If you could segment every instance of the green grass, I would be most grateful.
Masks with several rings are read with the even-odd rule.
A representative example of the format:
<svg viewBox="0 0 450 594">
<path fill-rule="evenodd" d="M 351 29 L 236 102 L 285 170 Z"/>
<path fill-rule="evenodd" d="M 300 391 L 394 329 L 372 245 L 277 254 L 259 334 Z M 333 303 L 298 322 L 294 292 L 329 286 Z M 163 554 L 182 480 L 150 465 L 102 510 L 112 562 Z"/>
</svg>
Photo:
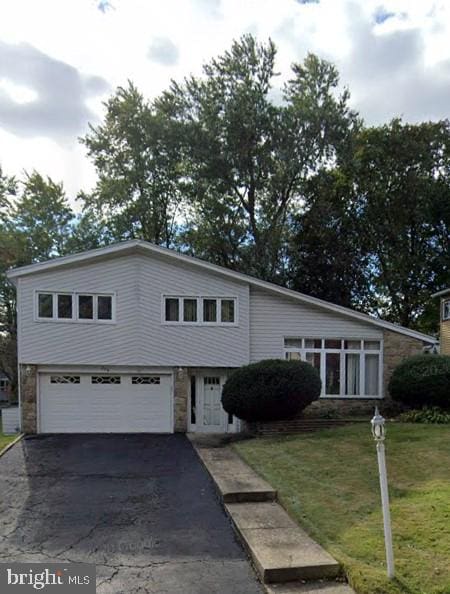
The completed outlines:
<svg viewBox="0 0 450 594">
<path fill-rule="evenodd" d="M 2 451 L 5 446 L 6 446 L 18 436 L 16 435 L 4 435 L 2 431 L 2 427 L 1 418 L 0 419 L 0 452 Z"/>
<path fill-rule="evenodd" d="M 359 594 L 450 594 L 450 426 L 389 424 L 386 445 L 397 578 L 390 582 L 385 576 L 385 555 L 375 446 L 368 426 L 362 424 L 298 436 L 254 439 L 238 443 L 234 446 L 244 459 L 278 490 L 281 502 L 300 525 L 342 563 L 351 584 Z"/>
</svg>

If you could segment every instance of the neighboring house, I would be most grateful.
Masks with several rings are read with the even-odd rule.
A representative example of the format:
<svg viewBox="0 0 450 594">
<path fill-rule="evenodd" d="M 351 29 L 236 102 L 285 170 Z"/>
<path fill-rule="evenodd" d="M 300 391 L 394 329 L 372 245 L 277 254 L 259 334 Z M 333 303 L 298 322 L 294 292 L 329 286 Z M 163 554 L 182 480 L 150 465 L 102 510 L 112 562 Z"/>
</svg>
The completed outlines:
<svg viewBox="0 0 450 594">
<path fill-rule="evenodd" d="M 5 374 L 0 371 L 0 402 L 9 402 L 10 392 L 10 383 L 9 379 Z"/>
<path fill-rule="evenodd" d="M 394 367 L 404 358 L 435 342 L 432 337 L 190 257 L 141 241 L 134 240 L 8 271 L 8 277 L 16 285 L 18 294 L 18 348 L 22 429 L 27 433 L 76 432 L 106 432 L 239 431 L 239 422 L 224 412 L 221 406 L 221 389 L 231 369 L 266 358 L 303 359 L 318 368 L 323 384 L 321 404 L 333 403 L 343 407 L 356 401 L 372 406 L 386 395 L 386 384 Z"/>
<path fill-rule="evenodd" d="M 440 354 L 450 355 L 450 288 L 434 293 L 433 297 L 440 297 Z"/>
</svg>

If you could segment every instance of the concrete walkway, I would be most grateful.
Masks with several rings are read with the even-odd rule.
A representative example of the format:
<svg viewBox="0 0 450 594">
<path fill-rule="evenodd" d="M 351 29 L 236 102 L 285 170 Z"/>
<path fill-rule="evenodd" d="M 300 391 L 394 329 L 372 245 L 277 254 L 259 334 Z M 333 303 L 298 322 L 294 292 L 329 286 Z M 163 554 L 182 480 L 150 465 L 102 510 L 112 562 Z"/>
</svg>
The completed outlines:
<svg viewBox="0 0 450 594">
<path fill-rule="evenodd" d="M 348 585 L 334 581 L 340 574 L 340 567 L 337 561 L 297 525 L 276 501 L 276 491 L 241 459 L 230 446 L 214 447 L 204 442 L 192 439 L 194 447 L 213 479 L 227 511 L 251 558 L 268 594 L 355 594 Z"/>
</svg>

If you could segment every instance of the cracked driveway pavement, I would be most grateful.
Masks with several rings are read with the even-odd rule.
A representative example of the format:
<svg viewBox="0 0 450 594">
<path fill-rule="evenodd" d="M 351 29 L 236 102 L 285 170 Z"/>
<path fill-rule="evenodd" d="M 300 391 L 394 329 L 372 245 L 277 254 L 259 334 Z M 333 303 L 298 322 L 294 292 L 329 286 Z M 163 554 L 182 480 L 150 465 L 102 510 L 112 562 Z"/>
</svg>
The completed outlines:
<svg viewBox="0 0 450 594">
<path fill-rule="evenodd" d="M 187 438 L 182 435 L 58 435 L 23 439 L 0 459 L 0 561 L 47 562 L 54 561 L 95 563 L 97 567 L 97 594 L 145 593 L 164 594 L 256 594 L 263 592 L 216 496 L 212 483 Z"/>
</svg>

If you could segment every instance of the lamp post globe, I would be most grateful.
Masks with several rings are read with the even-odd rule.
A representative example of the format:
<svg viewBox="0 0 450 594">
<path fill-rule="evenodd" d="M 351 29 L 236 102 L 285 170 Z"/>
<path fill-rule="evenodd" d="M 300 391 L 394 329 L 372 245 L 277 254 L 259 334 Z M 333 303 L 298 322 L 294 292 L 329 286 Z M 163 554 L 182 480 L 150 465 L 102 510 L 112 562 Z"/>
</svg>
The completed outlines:
<svg viewBox="0 0 450 594">
<path fill-rule="evenodd" d="M 377 442 L 384 441 L 386 432 L 385 423 L 385 419 L 381 416 L 377 406 L 374 416 L 371 421 L 372 433 L 374 438 Z"/>
</svg>

